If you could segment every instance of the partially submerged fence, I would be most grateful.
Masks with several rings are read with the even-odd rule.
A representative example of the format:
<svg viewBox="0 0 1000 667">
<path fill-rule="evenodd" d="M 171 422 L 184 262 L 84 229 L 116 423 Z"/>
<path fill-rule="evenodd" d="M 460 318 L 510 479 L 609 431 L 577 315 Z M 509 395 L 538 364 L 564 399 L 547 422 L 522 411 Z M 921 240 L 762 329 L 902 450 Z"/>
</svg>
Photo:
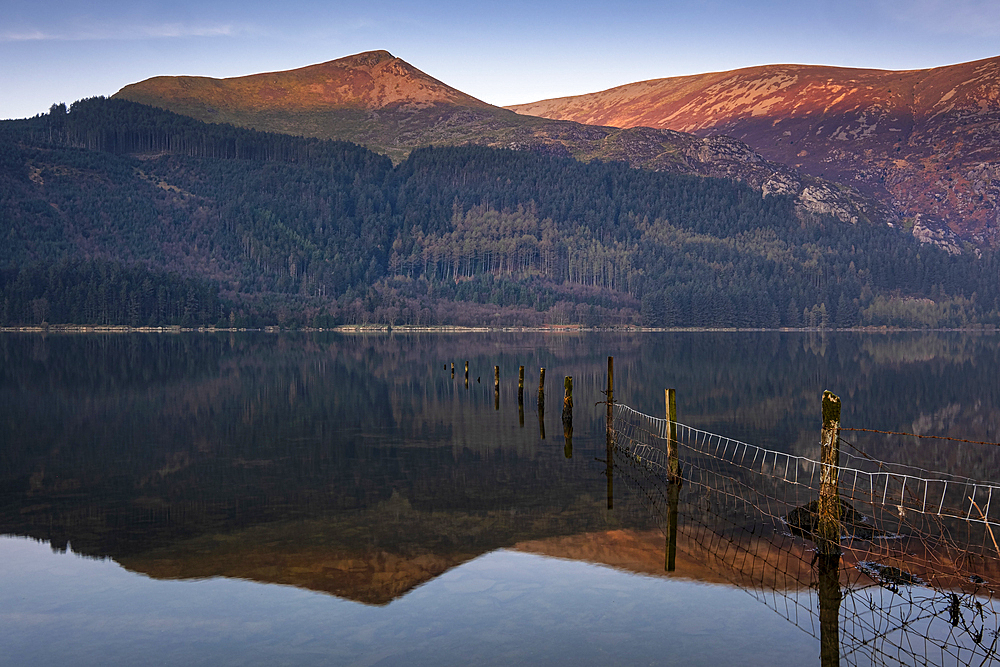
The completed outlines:
<svg viewBox="0 0 1000 667">
<path fill-rule="evenodd" d="M 1000 603 L 996 594 L 1000 586 L 1000 485 L 945 473 L 879 461 L 862 453 L 838 453 L 838 425 L 824 418 L 822 457 L 813 459 L 758 446 L 680 423 L 668 390 L 663 418 L 644 414 L 614 400 L 609 361 L 608 459 L 608 494 L 611 507 L 614 481 L 622 481 L 651 512 L 665 534 L 665 570 L 674 570 L 678 550 L 706 565 L 820 639 L 822 664 L 1000 664 Z"/>
</svg>

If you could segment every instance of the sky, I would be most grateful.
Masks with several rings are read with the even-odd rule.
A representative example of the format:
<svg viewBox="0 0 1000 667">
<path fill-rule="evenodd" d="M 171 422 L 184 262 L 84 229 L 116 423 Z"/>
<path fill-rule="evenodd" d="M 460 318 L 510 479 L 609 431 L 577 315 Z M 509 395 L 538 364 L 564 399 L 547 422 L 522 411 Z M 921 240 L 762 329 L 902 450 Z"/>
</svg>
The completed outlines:
<svg viewBox="0 0 1000 667">
<path fill-rule="evenodd" d="M 634 81 L 776 63 L 799 63 L 887 69 L 914 69 L 941 66 L 1000 55 L 1000 3 L 995 0 L 753 0 L 661 1 L 519 0 L 466 2 L 457 0 L 369 0 L 356 2 L 305 0 L 0 0 L 0 119 L 31 117 L 58 103 L 114 93 L 125 85 L 160 75 L 236 76 L 300 67 L 382 48 L 443 82 L 487 102 L 500 106 L 597 91 Z"/>
</svg>

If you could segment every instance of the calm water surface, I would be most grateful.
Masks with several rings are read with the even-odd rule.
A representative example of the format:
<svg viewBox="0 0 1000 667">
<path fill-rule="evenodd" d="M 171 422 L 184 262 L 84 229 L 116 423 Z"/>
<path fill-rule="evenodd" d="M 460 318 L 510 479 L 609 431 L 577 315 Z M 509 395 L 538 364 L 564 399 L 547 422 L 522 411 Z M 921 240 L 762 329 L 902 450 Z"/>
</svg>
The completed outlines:
<svg viewBox="0 0 1000 667">
<path fill-rule="evenodd" d="M 680 421 L 771 448 L 812 457 L 818 456 L 819 400 L 825 388 L 844 398 L 843 425 L 997 441 L 1000 437 L 1000 336 L 947 333 L 851 334 L 747 333 L 235 335 L 0 336 L 0 606 L 0 663 L 23 665 L 76 664 L 314 664 L 347 665 L 572 664 L 819 665 L 820 647 L 807 625 L 690 562 L 664 574 L 663 536 L 642 503 L 621 483 L 608 510 L 603 401 L 607 356 L 615 355 L 616 398 L 650 414 L 663 414 L 663 388 L 676 387 Z M 1000 478 L 996 450 L 859 436 L 852 441 L 876 457 L 987 479 Z M 560 417 L 563 376 L 574 376 L 575 404 L 572 440 L 566 439 Z M 538 412 L 538 368 L 546 367 L 546 409 Z M 518 366 L 526 366 L 524 401 L 519 407 L 516 382 Z M 493 366 L 501 368 L 500 397 L 493 393 Z"/>
</svg>

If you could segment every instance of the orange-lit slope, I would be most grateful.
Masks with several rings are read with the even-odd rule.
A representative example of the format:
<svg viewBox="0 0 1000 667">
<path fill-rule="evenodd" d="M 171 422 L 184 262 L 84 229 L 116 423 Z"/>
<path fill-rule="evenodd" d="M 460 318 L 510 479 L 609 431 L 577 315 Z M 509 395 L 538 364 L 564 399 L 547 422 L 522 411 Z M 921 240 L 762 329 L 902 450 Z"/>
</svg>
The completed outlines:
<svg viewBox="0 0 1000 667">
<path fill-rule="evenodd" d="M 927 70 L 888 71 L 797 65 L 776 65 L 635 83 L 592 94 L 508 107 L 520 113 L 615 127 L 645 126 L 691 132 L 701 136 L 724 134 L 740 139 L 767 158 L 794 166 L 808 173 L 855 185 L 896 208 L 903 215 L 941 221 L 965 237 L 996 243 L 1000 197 L 1000 57 Z"/>
</svg>

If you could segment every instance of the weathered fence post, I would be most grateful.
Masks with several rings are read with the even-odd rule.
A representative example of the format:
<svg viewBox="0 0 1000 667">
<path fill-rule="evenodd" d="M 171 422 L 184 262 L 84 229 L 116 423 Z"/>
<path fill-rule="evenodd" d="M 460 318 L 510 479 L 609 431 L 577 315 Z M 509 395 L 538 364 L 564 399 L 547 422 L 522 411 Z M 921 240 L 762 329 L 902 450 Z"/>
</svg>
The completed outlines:
<svg viewBox="0 0 1000 667">
<path fill-rule="evenodd" d="M 563 421 L 572 424 L 573 400 L 572 394 L 573 392 L 573 380 L 572 376 L 565 376 L 564 381 L 564 402 L 562 416 Z"/>
<path fill-rule="evenodd" d="M 838 487 L 839 477 L 839 428 L 841 409 L 841 399 L 829 391 L 824 391 L 822 402 L 821 467 L 820 490 L 818 509 L 817 548 L 820 555 L 840 554 L 841 518 L 841 506 Z"/>
<path fill-rule="evenodd" d="M 667 443 L 668 475 L 670 482 L 679 481 L 681 474 L 677 444 L 677 432 L 676 421 L 677 417 L 676 404 L 676 393 L 674 389 L 665 389 L 665 400 L 667 427 Z"/>
<path fill-rule="evenodd" d="M 539 409 L 541 412 L 544 408 L 544 391 L 545 373 L 545 369 L 543 366 L 540 370 L 540 375 L 538 393 L 538 403 Z"/>
<path fill-rule="evenodd" d="M 614 392 L 613 394 L 614 382 L 614 365 L 613 356 L 608 356 L 608 363 L 607 390 L 607 412 L 606 457 L 607 495 L 607 509 L 613 509 L 613 471 L 614 467 L 613 460 L 614 437 L 613 416 Z"/>
</svg>

